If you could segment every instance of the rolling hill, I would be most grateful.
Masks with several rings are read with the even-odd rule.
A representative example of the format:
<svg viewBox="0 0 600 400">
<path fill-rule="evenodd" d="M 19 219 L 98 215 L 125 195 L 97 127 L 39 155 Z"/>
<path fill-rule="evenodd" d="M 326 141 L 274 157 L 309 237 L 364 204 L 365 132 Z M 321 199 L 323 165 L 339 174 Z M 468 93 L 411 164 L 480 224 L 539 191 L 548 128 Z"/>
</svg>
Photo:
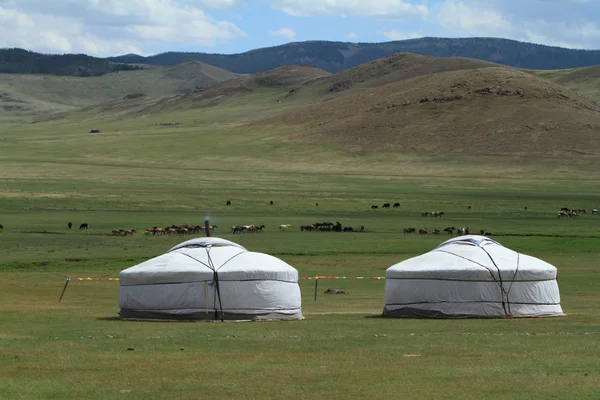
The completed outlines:
<svg viewBox="0 0 600 400">
<path fill-rule="evenodd" d="M 350 149 L 413 150 L 444 155 L 565 155 L 575 152 L 586 154 L 600 154 L 600 105 L 557 84 L 514 69 L 502 67 L 490 67 L 436 73 L 398 81 L 369 89 L 344 93 L 324 101 L 284 113 L 275 117 L 252 123 L 261 126 L 289 126 L 294 132 L 286 136 L 286 140 L 303 142 L 312 141 L 326 141 Z"/>
<path fill-rule="evenodd" d="M 192 62 L 170 67 L 163 67 L 132 71 L 117 72 L 95 77 L 80 77 L 41 75 L 0 74 L 0 120 L 10 121 L 27 120 L 44 114 L 69 111 L 110 100 L 121 99 L 131 100 L 141 98 L 158 100 L 165 97 L 192 92 L 197 89 L 211 86 L 217 83 L 238 77 L 239 75 L 199 62 Z"/>
<path fill-rule="evenodd" d="M 600 64 L 600 50 L 578 50 L 540 45 L 499 38 L 440 38 L 427 37 L 423 38 L 379 43 L 358 43 L 319 41 L 296 42 L 278 46 L 252 50 L 244 53 L 227 55 L 221 54 L 169 52 L 146 57 L 131 54 L 107 58 L 107 60 L 122 63 L 162 65 L 174 65 L 189 61 L 200 61 L 238 73 L 248 74 L 262 72 L 286 65 L 310 65 L 333 73 L 393 54 L 405 52 L 438 57 L 462 57 L 483 60 L 519 68 L 550 70 L 590 66 Z"/>
<path fill-rule="evenodd" d="M 0 49 L 0 73 L 31 74 L 46 74 L 64 76 L 78 76 L 83 77 L 104 75 L 111 72 L 135 70 L 143 68 L 141 66 L 128 64 L 111 62 L 103 59 L 82 54 L 75 54 L 55 55 L 43 54 L 16 48 L 14 49 Z"/>
</svg>

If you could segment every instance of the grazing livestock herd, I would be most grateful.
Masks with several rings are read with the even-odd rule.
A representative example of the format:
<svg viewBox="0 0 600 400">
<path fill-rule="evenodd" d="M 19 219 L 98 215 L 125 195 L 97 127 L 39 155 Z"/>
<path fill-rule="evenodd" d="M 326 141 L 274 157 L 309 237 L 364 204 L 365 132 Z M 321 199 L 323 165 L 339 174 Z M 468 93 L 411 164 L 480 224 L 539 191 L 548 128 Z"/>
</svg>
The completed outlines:
<svg viewBox="0 0 600 400">
<path fill-rule="evenodd" d="M 231 230 L 232 234 L 253 233 L 262 232 L 262 231 L 265 227 L 265 225 L 256 225 L 252 224 L 250 225 L 235 225 L 231 227 Z"/>
<path fill-rule="evenodd" d="M 189 225 L 181 225 L 179 226 L 173 225 L 163 228 L 157 227 L 159 226 L 154 226 L 145 230 L 146 235 L 152 234 L 153 235 L 174 235 L 196 234 L 205 232 L 205 226 L 201 225 Z M 209 225 L 208 229 L 210 232 L 214 231 L 217 227 L 217 225 Z M 135 232 L 135 230 L 132 231 Z"/>
<path fill-rule="evenodd" d="M 163 228 L 156 226 L 145 229 L 145 235 L 180 235 L 205 233 L 205 225 L 172 225 Z M 330 222 L 317 222 L 313 224 L 300 225 L 300 231 L 337 232 L 364 232 L 365 228 L 362 224 L 358 230 L 350 226 L 343 226 L 338 220 L 336 223 Z M 419 234 L 425 235 L 431 233 L 435 235 L 439 235 L 443 232 L 449 235 L 455 234 L 460 235 L 468 235 L 472 231 L 467 227 L 456 228 L 454 227 L 447 227 L 443 229 L 439 226 L 429 230 L 426 226 L 418 229 Z M 231 227 L 231 234 L 253 233 L 262 232 L 266 225 L 252 225 L 235 225 Z M 582 208 L 573 208 L 563 207 L 556 214 L 558 218 L 573 218 L 587 213 L 587 210 Z M 111 235 L 116 236 L 126 236 L 136 234 L 136 229 L 125 229 L 121 228 L 112 230 Z M 430 216 L 436 218 L 440 218 L 444 216 L 444 211 L 431 211 L 422 213 L 421 216 L 426 217 Z M 286 231 L 292 229 L 292 224 L 282 224 L 278 226 L 279 231 Z M 410 234 L 417 232 L 417 228 L 411 227 L 403 228 L 403 234 Z M 381 208 L 396 208 L 400 206 L 400 203 L 384 203 Z M 79 230 L 87 230 L 89 227 L 89 223 L 80 223 Z M 490 236 L 492 233 L 488 230 L 479 230 L 480 235 Z M 594 208 L 590 211 L 594 215 L 600 215 L 600 209 Z M 211 225 L 209 228 L 210 232 L 214 231 L 218 225 Z M 74 224 L 71 221 L 67 225 L 70 230 Z M 4 226 L 0 223 L 0 232 L 4 231 Z M 380 208 L 376 205 L 370 207 L 374 209 Z M 231 205 L 231 201 L 227 200 L 226 205 Z M 268 203 L 273 206 L 273 200 Z M 468 210 L 472 207 L 468 205 Z"/>
</svg>

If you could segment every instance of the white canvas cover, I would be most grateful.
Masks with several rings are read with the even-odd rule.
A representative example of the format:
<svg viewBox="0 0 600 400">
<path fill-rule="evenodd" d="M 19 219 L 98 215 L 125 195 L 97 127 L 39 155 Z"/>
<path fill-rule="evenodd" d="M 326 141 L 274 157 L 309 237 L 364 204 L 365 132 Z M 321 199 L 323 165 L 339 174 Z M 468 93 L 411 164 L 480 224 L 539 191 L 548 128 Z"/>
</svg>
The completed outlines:
<svg viewBox="0 0 600 400">
<path fill-rule="evenodd" d="M 498 318 L 519 317 L 542 317 L 563 315 L 557 281 L 557 269 L 548 263 L 534 257 L 518 253 L 487 237 L 474 235 L 467 235 L 448 240 L 427 253 L 409 259 L 392 266 L 386 270 L 385 303 L 383 316 L 394 317 L 494 317 Z"/>
<path fill-rule="evenodd" d="M 238 244 L 221 238 L 208 237 L 189 240 L 172 248 L 166 253 L 120 272 L 119 308 L 122 319 L 161 320 L 247 320 L 302 319 L 300 293 L 297 270 L 278 258 L 262 253 L 251 252 Z"/>
</svg>

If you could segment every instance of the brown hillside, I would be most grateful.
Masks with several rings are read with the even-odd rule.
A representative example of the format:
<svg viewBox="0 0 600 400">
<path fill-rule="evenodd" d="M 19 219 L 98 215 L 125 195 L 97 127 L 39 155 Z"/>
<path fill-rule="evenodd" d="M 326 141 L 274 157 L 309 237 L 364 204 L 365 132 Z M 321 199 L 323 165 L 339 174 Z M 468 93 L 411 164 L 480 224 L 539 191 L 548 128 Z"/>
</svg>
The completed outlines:
<svg viewBox="0 0 600 400">
<path fill-rule="evenodd" d="M 301 141 L 332 141 L 343 147 L 357 149 L 411 149 L 443 154 L 516 155 L 569 154 L 573 152 L 600 153 L 600 106 L 595 103 L 556 84 L 513 69 L 499 67 L 462 71 L 454 71 L 422 76 L 367 90 L 342 93 L 331 99 L 255 124 L 298 126 L 296 132 L 288 136 L 288 140 Z"/>
<path fill-rule="evenodd" d="M 327 79 L 330 83 L 329 90 L 333 92 L 340 92 L 353 87 L 376 87 L 420 76 L 449 71 L 493 67 L 499 67 L 498 64 L 467 58 L 453 57 L 447 58 L 431 57 L 407 53 L 398 53 L 340 72 Z"/>
<path fill-rule="evenodd" d="M 569 85 L 581 83 L 586 83 L 592 80 L 596 80 L 600 79 L 600 66 L 594 66 L 592 67 L 576 69 L 569 73 L 564 75 L 558 78 L 553 81 L 562 85 Z"/>
<path fill-rule="evenodd" d="M 240 95 L 272 88 L 272 89 L 305 86 L 321 78 L 331 76 L 329 72 L 310 66 L 285 66 L 261 73 L 246 76 L 222 82 L 206 88 L 201 88 L 191 93 L 181 96 L 161 101 L 155 107 L 143 110 L 143 112 L 152 111 L 159 111 L 173 108 L 191 106 L 214 106 L 232 98 Z M 287 93 L 286 88 L 283 93 Z"/>
</svg>

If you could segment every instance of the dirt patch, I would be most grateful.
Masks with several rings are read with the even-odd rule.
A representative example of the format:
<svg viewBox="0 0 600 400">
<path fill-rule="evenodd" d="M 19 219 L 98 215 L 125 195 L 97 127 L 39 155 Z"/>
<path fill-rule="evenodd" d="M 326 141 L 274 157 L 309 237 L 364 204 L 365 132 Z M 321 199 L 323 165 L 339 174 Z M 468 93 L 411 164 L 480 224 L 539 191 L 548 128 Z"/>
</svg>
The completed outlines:
<svg viewBox="0 0 600 400">
<path fill-rule="evenodd" d="M 348 294 L 348 292 L 342 289 L 336 289 L 328 288 L 327 290 L 323 292 L 323 294 L 342 295 Z"/>
</svg>

